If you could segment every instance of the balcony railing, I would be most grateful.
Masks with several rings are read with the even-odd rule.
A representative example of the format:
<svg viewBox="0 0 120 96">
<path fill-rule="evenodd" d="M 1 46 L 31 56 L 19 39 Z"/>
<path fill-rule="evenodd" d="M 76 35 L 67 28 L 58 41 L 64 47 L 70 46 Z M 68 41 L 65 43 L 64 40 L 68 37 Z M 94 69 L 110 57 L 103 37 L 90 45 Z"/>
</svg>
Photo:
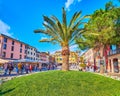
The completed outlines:
<svg viewBox="0 0 120 96">
<path fill-rule="evenodd" d="M 120 54 L 120 47 L 119 49 L 113 50 L 110 51 L 108 55 L 109 56 L 113 55 Z"/>
</svg>

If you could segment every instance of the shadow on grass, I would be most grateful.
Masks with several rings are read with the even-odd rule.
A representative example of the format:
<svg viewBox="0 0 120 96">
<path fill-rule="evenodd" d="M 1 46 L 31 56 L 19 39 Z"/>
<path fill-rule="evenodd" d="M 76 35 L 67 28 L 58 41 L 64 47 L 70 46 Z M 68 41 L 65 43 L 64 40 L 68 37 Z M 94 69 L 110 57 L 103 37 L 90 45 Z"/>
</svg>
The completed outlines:
<svg viewBox="0 0 120 96">
<path fill-rule="evenodd" d="M 10 92 L 14 90 L 16 88 L 13 88 L 2 92 L 2 90 L 0 90 L 0 96 L 4 95 L 2 96 L 6 95 L 5 94 Z"/>
</svg>

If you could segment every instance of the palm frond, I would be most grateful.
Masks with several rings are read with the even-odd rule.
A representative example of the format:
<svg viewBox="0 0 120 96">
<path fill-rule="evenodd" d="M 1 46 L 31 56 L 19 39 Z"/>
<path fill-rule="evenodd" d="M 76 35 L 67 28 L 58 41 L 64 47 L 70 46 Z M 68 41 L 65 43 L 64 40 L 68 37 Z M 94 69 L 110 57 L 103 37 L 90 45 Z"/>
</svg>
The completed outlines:
<svg viewBox="0 0 120 96">
<path fill-rule="evenodd" d="M 34 30 L 35 33 L 40 33 L 47 34 L 49 33 L 45 30 L 39 29 Z"/>
<path fill-rule="evenodd" d="M 50 40 L 48 39 L 43 39 L 39 40 L 39 42 L 50 42 Z"/>
<path fill-rule="evenodd" d="M 63 25 L 67 30 L 67 23 L 66 16 L 66 12 L 64 8 L 62 8 L 62 14 L 63 18 L 62 16 L 63 21 Z"/>
<path fill-rule="evenodd" d="M 79 12 L 75 12 L 72 18 L 71 19 L 69 26 L 69 28 L 71 28 L 79 17 L 80 17 L 81 13 L 81 11 Z"/>
<path fill-rule="evenodd" d="M 63 23 L 62 29 L 63 28 L 64 36 L 67 37 L 67 19 L 66 19 L 66 12 L 64 8 L 62 8 L 62 23 Z M 67 38 L 64 38 L 67 39 Z M 66 41 L 66 40 L 65 41 Z"/>
<path fill-rule="evenodd" d="M 44 42 L 50 42 L 54 43 L 58 42 L 58 43 L 62 45 L 60 46 L 69 46 L 69 43 L 75 40 L 75 38 L 76 38 L 82 34 L 84 29 L 82 28 L 80 28 L 78 27 L 86 22 L 82 22 L 82 20 L 88 16 L 85 17 L 85 16 L 81 18 L 80 19 L 81 15 L 81 11 L 79 12 L 77 12 L 73 15 L 71 20 L 70 21 L 69 25 L 67 27 L 67 22 L 66 11 L 63 7 L 62 9 L 62 22 L 60 22 L 60 21 L 57 17 L 53 16 L 49 17 L 45 16 L 43 16 L 44 22 L 45 22 L 47 23 L 43 23 L 44 28 L 45 27 L 44 31 L 43 29 L 39 29 L 34 31 L 36 33 L 42 33 L 47 35 L 50 36 L 50 39 L 43 39 L 39 41 Z"/>
<path fill-rule="evenodd" d="M 60 41 L 56 40 L 56 38 L 47 38 L 39 40 L 39 42 L 53 42 L 58 41 L 58 42 Z"/>
<path fill-rule="evenodd" d="M 65 38 L 63 30 L 62 25 L 58 19 L 54 16 L 51 16 L 52 19 L 56 21 L 57 26 L 59 30 L 58 31 L 62 39 L 65 40 Z"/>
<path fill-rule="evenodd" d="M 48 23 L 43 25 L 45 26 L 45 27 L 51 30 L 52 34 L 54 34 L 54 36 L 57 35 L 55 36 L 62 40 L 61 35 L 59 32 L 58 26 L 56 25 L 55 21 L 54 21 L 50 18 L 49 18 L 46 16 L 44 16 L 44 20 Z"/>
<path fill-rule="evenodd" d="M 47 24 L 43 23 L 44 26 L 47 30 L 47 34 L 48 34 L 54 38 L 58 38 L 61 40 L 62 40 L 60 36 L 59 38 L 59 36 L 58 34 L 54 34 L 56 33 L 54 29 Z"/>
</svg>

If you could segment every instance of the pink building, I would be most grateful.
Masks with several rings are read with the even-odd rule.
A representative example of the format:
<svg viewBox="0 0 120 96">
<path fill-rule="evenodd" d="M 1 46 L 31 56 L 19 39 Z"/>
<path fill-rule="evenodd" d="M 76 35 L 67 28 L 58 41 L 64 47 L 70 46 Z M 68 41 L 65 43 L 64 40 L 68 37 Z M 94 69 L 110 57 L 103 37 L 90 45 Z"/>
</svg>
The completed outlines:
<svg viewBox="0 0 120 96">
<path fill-rule="evenodd" d="M 85 62 L 87 66 L 92 66 L 90 65 L 94 66 L 94 50 L 92 48 L 88 50 L 82 55 L 85 61 L 84 64 Z"/>
<path fill-rule="evenodd" d="M 49 63 L 49 53 L 45 52 L 40 52 L 40 60 L 45 63 Z"/>
<path fill-rule="evenodd" d="M 27 45 L 24 43 L 18 40 L 12 38 L 3 34 L 0 34 L 0 58 L 6 59 L 10 59 L 14 60 L 15 59 L 22 59 L 26 58 L 27 49 Z"/>
</svg>

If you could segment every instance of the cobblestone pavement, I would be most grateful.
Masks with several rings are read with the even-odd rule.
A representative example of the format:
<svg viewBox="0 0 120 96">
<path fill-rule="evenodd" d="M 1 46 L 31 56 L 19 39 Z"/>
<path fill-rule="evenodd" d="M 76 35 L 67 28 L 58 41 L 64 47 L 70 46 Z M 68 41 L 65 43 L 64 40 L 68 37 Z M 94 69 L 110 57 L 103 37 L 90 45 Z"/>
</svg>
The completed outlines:
<svg viewBox="0 0 120 96">
<path fill-rule="evenodd" d="M 111 78 L 115 80 L 119 80 L 120 82 L 120 73 L 104 73 L 102 74 L 98 73 L 94 73 L 100 75 L 110 78 Z"/>
</svg>

